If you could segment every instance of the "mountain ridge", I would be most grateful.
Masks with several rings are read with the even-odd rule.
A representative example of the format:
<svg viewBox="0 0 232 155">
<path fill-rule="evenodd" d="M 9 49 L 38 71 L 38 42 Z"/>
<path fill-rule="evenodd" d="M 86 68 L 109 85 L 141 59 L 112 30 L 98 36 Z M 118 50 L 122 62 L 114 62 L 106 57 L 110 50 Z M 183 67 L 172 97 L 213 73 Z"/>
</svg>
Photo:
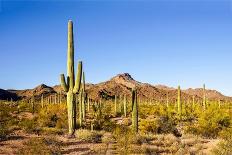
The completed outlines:
<svg viewBox="0 0 232 155">
<path fill-rule="evenodd" d="M 177 94 L 177 89 L 163 85 L 152 85 L 148 83 L 144 83 L 137 81 L 128 73 L 124 73 L 122 74 L 118 74 L 106 81 L 96 84 L 86 84 L 86 90 L 90 98 L 94 100 L 98 100 L 101 98 L 109 99 L 113 99 L 115 95 L 118 96 L 127 95 L 125 96 L 130 96 L 131 88 L 136 87 L 138 90 L 138 94 L 141 99 L 148 100 L 154 100 L 163 101 L 167 99 L 167 98 L 171 101 L 175 101 Z M 15 99 L 28 99 L 34 96 L 41 97 L 42 95 L 47 96 L 53 95 L 59 93 L 64 94 L 59 84 L 52 87 L 48 86 L 44 84 L 42 84 L 32 89 L 16 90 L 6 90 L 0 89 L 2 90 L 0 96 L 1 100 L 11 97 Z M 191 99 L 195 95 L 196 100 L 200 100 L 203 95 L 203 88 L 189 88 L 182 90 L 182 97 L 184 100 Z M 232 97 L 226 96 L 219 91 L 215 90 L 206 89 L 206 97 L 210 100 L 231 100 L 232 102 Z"/>
</svg>

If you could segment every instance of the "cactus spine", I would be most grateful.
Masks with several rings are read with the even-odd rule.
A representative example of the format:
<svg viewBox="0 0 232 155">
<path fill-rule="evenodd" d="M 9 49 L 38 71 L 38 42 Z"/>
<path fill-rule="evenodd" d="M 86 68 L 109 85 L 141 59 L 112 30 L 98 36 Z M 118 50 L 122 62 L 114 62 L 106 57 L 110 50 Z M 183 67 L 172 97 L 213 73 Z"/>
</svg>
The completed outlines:
<svg viewBox="0 0 232 155">
<path fill-rule="evenodd" d="M 205 83 L 203 86 L 203 105 L 204 111 L 206 108 L 206 100 L 205 87 Z"/>
<path fill-rule="evenodd" d="M 178 86 L 178 90 L 177 103 L 178 109 L 178 113 L 180 116 L 180 118 L 182 113 L 182 109 L 181 96 L 181 91 L 180 86 Z"/>
<path fill-rule="evenodd" d="M 135 133 L 139 132 L 138 131 L 138 110 L 137 95 L 137 91 L 134 89 L 132 89 L 132 128 Z"/>
<path fill-rule="evenodd" d="M 127 114 L 127 106 L 126 95 L 124 95 L 124 115 L 126 118 Z"/>
<path fill-rule="evenodd" d="M 74 134 L 76 126 L 76 114 L 75 95 L 77 93 L 79 93 L 81 80 L 82 68 L 82 64 L 81 60 L 78 64 L 78 68 L 76 77 L 76 81 L 74 78 L 74 49 L 73 30 L 73 23 L 74 22 L 70 21 L 68 23 L 68 41 L 67 60 L 67 80 L 65 80 L 65 78 L 64 74 L 61 74 L 60 77 L 61 84 L 62 88 L 67 94 L 67 104 L 68 116 L 69 134 L 72 135 Z"/>
</svg>

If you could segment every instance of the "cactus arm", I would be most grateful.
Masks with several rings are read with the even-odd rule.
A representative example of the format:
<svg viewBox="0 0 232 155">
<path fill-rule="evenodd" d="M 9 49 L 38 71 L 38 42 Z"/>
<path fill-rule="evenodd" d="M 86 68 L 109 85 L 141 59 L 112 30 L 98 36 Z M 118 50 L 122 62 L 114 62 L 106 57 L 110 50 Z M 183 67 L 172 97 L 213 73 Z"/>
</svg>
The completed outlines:
<svg viewBox="0 0 232 155">
<path fill-rule="evenodd" d="M 70 21 L 68 23 L 68 46 L 67 61 L 67 74 L 70 79 L 69 84 L 69 90 L 71 90 L 72 91 L 74 87 L 75 83 L 74 82 L 74 46 L 73 42 L 74 44 L 73 37 L 73 23 L 74 22 Z"/>
<path fill-rule="evenodd" d="M 83 90 L 85 93 L 85 75 L 84 71 L 82 76 L 83 84 Z"/>
<path fill-rule="evenodd" d="M 75 86 L 73 90 L 74 93 L 76 93 L 80 91 L 81 82 L 82 74 L 82 61 L 79 61 L 78 64 L 77 74 L 75 82 Z"/>
<path fill-rule="evenodd" d="M 65 78 L 64 74 L 61 74 L 60 76 L 60 80 L 62 89 L 66 92 L 68 91 L 68 84 L 66 84 Z"/>
</svg>

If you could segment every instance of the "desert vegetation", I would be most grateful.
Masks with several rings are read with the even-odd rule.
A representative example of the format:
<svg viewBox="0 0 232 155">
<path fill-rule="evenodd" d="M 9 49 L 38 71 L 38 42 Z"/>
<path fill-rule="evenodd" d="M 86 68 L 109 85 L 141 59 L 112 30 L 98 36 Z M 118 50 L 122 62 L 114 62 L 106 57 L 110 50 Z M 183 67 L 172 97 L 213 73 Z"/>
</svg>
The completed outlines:
<svg viewBox="0 0 232 155">
<path fill-rule="evenodd" d="M 98 92 L 97 97 L 91 94 L 90 85 L 85 83 L 85 79 L 84 68 L 81 61 L 78 63 L 77 74 L 74 76 L 74 66 L 73 23 L 69 20 L 68 27 L 68 45 L 67 78 L 62 74 L 60 78 L 62 91 L 56 92 L 51 92 L 43 93 L 38 95 L 36 91 L 29 97 L 15 99 L 1 100 L 0 105 L 0 153 L 8 154 L 192 154 L 231 154 L 232 142 L 232 100 L 228 99 L 208 99 L 205 84 L 201 90 L 201 95 L 188 95 L 179 87 L 170 91 L 166 90 L 162 92 L 162 98 L 153 97 L 143 95 L 144 90 L 133 81 L 126 79 L 120 82 L 127 86 L 124 92 L 113 82 L 112 87 L 116 86 L 114 90 L 115 94 L 107 93 L 105 88 Z M 145 85 L 146 91 L 150 89 L 156 89 L 156 88 Z"/>
</svg>

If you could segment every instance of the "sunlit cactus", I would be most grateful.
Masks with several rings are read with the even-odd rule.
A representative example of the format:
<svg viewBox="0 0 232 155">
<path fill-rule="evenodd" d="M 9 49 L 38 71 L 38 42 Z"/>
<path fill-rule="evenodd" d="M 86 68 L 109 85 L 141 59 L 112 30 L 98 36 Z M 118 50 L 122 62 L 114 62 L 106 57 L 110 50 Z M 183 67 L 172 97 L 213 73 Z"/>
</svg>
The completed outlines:
<svg viewBox="0 0 232 155">
<path fill-rule="evenodd" d="M 86 107 L 85 109 L 86 98 L 85 83 L 85 74 L 83 71 L 82 78 L 82 88 L 81 88 L 83 92 L 82 97 L 82 104 L 81 102 L 82 108 L 82 119 L 85 120 L 86 114 Z"/>
<path fill-rule="evenodd" d="M 133 88 L 132 91 L 132 130 L 137 133 L 138 131 L 138 110 L 137 95 L 137 90 Z"/>
<path fill-rule="evenodd" d="M 205 87 L 205 83 L 203 86 L 203 107 L 205 111 L 206 109 L 206 98 Z"/>
<path fill-rule="evenodd" d="M 114 106 L 115 113 L 115 117 L 117 114 L 117 95 L 115 95 L 114 101 L 115 107 Z"/>
<path fill-rule="evenodd" d="M 75 77 L 74 72 L 74 49 L 73 30 L 73 23 L 74 22 L 70 21 L 68 23 L 68 42 L 67 61 L 67 76 L 66 80 L 64 74 L 61 74 L 60 77 L 61 84 L 62 88 L 67 94 L 67 102 L 68 116 L 69 134 L 72 135 L 74 134 L 76 126 L 76 115 L 75 94 L 78 93 L 79 93 L 81 83 L 82 71 L 82 64 L 81 60 L 78 64 L 78 67 L 77 71 L 76 80 L 73 78 Z"/>
<path fill-rule="evenodd" d="M 181 90 L 179 85 L 178 88 L 178 94 L 177 99 L 178 113 L 181 118 L 182 112 L 182 108 L 181 95 Z"/>
<path fill-rule="evenodd" d="M 127 104 L 126 95 L 124 95 L 124 99 L 123 104 L 124 102 L 124 109 L 123 107 L 124 111 L 124 115 L 126 118 L 127 114 Z"/>
</svg>

